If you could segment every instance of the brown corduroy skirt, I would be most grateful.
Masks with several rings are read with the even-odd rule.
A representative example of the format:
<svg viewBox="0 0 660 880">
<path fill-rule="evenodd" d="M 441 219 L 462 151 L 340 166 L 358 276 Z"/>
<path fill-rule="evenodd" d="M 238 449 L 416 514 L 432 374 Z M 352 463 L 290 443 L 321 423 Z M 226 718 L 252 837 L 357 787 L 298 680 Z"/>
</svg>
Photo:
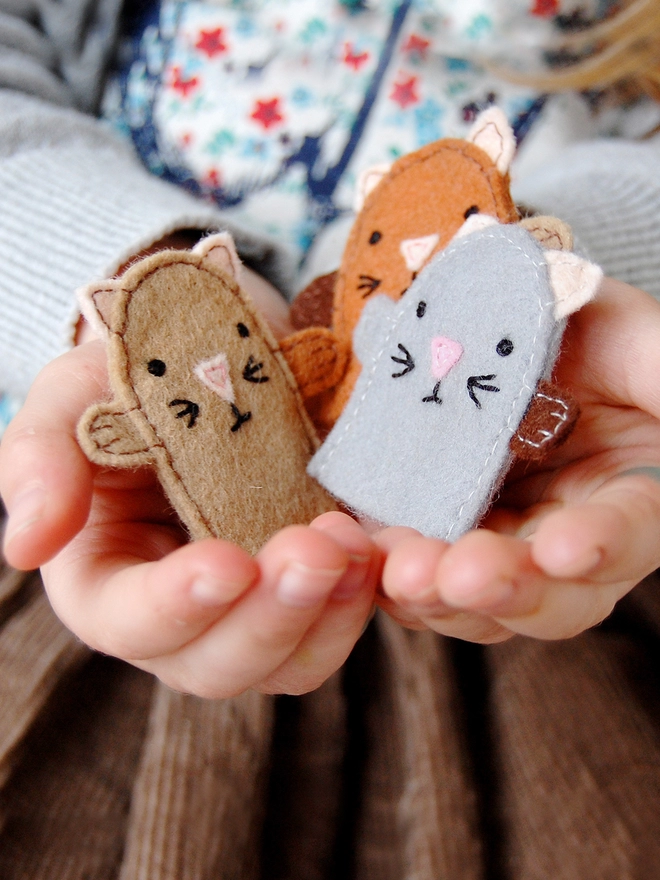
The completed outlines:
<svg viewBox="0 0 660 880">
<path fill-rule="evenodd" d="M 217 703 L 174 693 L 148 675 L 121 662 L 90 652 L 61 626 L 48 606 L 38 575 L 23 575 L 4 568 L 0 576 L 0 877 L 5 880 L 449 880 L 647 880 L 660 876 L 660 582 L 655 575 L 631 593 L 603 625 L 572 640 L 553 643 L 520 638 L 485 648 L 402 628 L 378 614 L 343 668 L 318 691 L 302 697 L 267 697 L 254 693 Z"/>
</svg>

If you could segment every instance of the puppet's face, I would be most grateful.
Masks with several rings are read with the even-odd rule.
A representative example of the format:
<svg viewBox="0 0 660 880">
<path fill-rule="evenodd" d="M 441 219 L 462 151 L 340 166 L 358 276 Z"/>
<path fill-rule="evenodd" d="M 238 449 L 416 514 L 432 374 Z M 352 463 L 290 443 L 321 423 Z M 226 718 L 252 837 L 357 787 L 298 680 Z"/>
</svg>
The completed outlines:
<svg viewBox="0 0 660 880">
<path fill-rule="evenodd" d="M 231 436 L 244 431 L 250 420 L 266 418 L 271 385 L 283 380 L 273 355 L 260 332 L 256 332 L 237 297 L 218 286 L 209 285 L 205 270 L 186 263 L 175 263 L 148 276 L 135 291 L 128 305 L 124 345 L 129 357 L 128 374 L 145 414 L 160 436 L 178 437 L 179 443 L 198 434 L 209 434 L 208 441 L 230 442 Z M 167 273 L 167 284 L 163 283 L 162 273 Z M 211 301 L 222 298 L 221 303 Z"/>
<path fill-rule="evenodd" d="M 334 330 L 342 338 L 349 338 L 365 303 L 376 294 L 384 294 L 397 300 L 405 293 L 419 272 L 439 250 L 444 249 L 468 217 L 475 214 L 487 214 L 505 223 L 515 219 L 515 212 L 504 178 L 482 150 L 464 141 L 443 140 L 399 161 L 382 179 L 368 197 L 352 231 L 340 273 L 335 304 Z"/>
</svg>

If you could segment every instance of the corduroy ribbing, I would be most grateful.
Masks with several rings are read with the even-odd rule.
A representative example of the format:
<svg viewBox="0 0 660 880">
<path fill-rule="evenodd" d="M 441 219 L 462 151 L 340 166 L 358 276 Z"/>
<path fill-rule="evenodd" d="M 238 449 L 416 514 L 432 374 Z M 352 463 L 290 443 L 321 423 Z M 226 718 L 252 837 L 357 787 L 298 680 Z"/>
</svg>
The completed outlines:
<svg viewBox="0 0 660 880">
<path fill-rule="evenodd" d="M 270 750 L 274 699 L 251 691 L 232 699 L 211 701 L 173 692 L 159 684 L 153 704 L 149 730 L 133 794 L 129 831 L 119 879 L 127 880 L 255 880 L 259 871 L 259 854 L 254 842 L 258 837 L 263 816 L 266 768 Z"/>
<path fill-rule="evenodd" d="M 501 788 L 500 800 L 506 876 L 522 880 L 586 880 L 643 880 L 656 876 L 660 855 L 660 742 L 658 735 L 657 642 L 615 617 L 613 622 L 564 642 L 546 642 L 521 638 L 486 649 L 491 680 L 491 712 Z M 657 593 L 656 577 L 648 588 Z"/>
</svg>

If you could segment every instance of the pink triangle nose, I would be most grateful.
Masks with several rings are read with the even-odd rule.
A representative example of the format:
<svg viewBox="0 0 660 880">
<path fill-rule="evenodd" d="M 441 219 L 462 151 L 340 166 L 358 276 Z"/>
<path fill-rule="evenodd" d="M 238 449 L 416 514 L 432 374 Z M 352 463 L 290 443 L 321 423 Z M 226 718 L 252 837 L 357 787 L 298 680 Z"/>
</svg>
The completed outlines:
<svg viewBox="0 0 660 880">
<path fill-rule="evenodd" d="M 463 354 L 463 347 L 457 342 L 446 337 L 434 337 L 431 343 L 431 370 L 434 377 L 439 380 L 443 379 L 458 362 Z"/>
<path fill-rule="evenodd" d="M 411 272 L 415 272 L 419 271 L 428 259 L 439 241 L 439 234 L 433 234 L 426 236 L 405 240 L 401 242 L 400 249 L 405 261 L 407 267 Z"/>
<path fill-rule="evenodd" d="M 221 352 L 217 355 L 196 365 L 194 369 L 195 374 L 200 381 L 223 399 L 231 403 L 234 403 L 234 393 L 230 376 L 228 359 L 226 354 Z"/>
</svg>

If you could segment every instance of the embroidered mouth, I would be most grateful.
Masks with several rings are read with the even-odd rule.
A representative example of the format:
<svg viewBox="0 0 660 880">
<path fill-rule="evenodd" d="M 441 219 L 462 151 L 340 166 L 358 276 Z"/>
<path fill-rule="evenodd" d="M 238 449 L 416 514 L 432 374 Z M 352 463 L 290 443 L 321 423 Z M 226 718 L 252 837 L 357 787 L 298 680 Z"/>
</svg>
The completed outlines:
<svg viewBox="0 0 660 880">
<path fill-rule="evenodd" d="M 236 433 L 245 423 L 251 419 L 252 415 L 251 411 L 247 411 L 243 414 L 233 402 L 230 407 L 235 418 L 235 422 L 230 429 L 232 433 Z"/>
<path fill-rule="evenodd" d="M 422 402 L 433 402 L 438 404 L 442 404 L 442 399 L 438 395 L 441 383 L 439 380 L 434 387 L 431 395 L 422 398 Z"/>
</svg>

